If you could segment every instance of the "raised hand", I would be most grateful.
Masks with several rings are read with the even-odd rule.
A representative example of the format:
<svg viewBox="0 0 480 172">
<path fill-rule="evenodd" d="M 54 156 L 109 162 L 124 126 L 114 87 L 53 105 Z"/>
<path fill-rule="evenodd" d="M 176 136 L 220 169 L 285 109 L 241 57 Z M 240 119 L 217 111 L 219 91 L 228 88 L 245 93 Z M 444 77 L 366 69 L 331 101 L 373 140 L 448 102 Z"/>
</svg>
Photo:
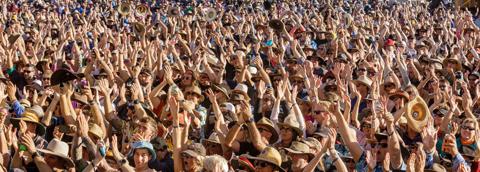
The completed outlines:
<svg viewBox="0 0 480 172">
<path fill-rule="evenodd" d="M 113 156 L 116 161 L 119 161 L 123 159 L 124 158 L 122 154 L 119 152 L 118 145 L 117 136 L 115 135 L 112 136 L 111 147 Z"/>
<path fill-rule="evenodd" d="M 207 89 L 207 92 L 205 93 L 209 99 L 211 103 L 217 102 L 217 100 L 215 94 L 211 89 Z"/>
<path fill-rule="evenodd" d="M 109 84 L 107 80 L 103 79 L 104 80 L 99 80 L 98 82 L 98 86 L 100 90 L 104 96 L 109 96 L 111 93 L 113 89 L 111 88 L 109 88 Z"/>
<path fill-rule="evenodd" d="M 32 137 L 27 135 L 28 134 L 22 134 L 20 137 L 20 143 L 24 145 L 25 145 L 26 148 L 29 153 L 33 153 L 37 151 L 35 144 L 33 141 Z"/>
<path fill-rule="evenodd" d="M 16 85 L 15 85 L 10 81 L 8 81 L 7 84 L 7 90 L 6 88 L 8 96 L 12 102 L 13 101 L 16 100 L 16 89 L 17 91 Z"/>
<path fill-rule="evenodd" d="M 77 129 L 78 127 L 78 135 L 81 137 L 88 137 L 89 126 L 88 125 L 88 119 L 86 119 L 86 118 L 82 112 L 80 110 L 80 113 L 77 118 L 78 125 Z"/>
</svg>

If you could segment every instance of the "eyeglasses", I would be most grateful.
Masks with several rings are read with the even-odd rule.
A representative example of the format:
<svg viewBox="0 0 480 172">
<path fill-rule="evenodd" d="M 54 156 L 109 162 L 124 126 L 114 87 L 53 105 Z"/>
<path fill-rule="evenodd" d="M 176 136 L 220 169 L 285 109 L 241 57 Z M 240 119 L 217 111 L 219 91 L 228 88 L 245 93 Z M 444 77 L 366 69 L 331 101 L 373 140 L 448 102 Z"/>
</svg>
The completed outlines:
<svg viewBox="0 0 480 172">
<path fill-rule="evenodd" d="M 266 162 L 260 161 L 256 161 L 254 166 L 257 167 L 259 167 L 264 168 L 269 166 L 270 165 Z"/>
<path fill-rule="evenodd" d="M 258 130 L 260 133 L 266 131 L 266 132 L 270 132 L 270 130 L 263 128 L 259 127 Z"/>
<path fill-rule="evenodd" d="M 313 111 L 315 115 L 316 114 L 319 114 L 326 113 L 326 111 L 322 111 L 321 110 L 317 111 Z"/>
<path fill-rule="evenodd" d="M 371 128 L 373 127 L 369 124 L 365 124 L 360 127 L 364 128 Z"/>
<path fill-rule="evenodd" d="M 462 126 L 462 129 L 472 131 L 476 130 L 475 129 L 474 127 L 464 126 Z"/>
</svg>

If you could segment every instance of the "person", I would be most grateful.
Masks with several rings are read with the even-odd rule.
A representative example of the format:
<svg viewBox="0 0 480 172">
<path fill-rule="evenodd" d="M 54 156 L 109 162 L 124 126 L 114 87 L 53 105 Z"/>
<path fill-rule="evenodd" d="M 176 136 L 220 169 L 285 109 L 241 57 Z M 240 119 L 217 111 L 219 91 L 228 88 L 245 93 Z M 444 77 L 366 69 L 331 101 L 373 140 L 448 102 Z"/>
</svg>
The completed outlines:
<svg viewBox="0 0 480 172">
<path fill-rule="evenodd" d="M 3 0 L 0 8 L 0 171 L 274 171 L 426 171 L 430 170 L 459 171 L 480 171 L 479 129 L 480 105 L 480 29 L 478 25 L 479 7 L 473 0 L 467 3 L 448 1 L 333 1 L 273 1 L 110 1 L 100 0 L 78 1 L 25 1 Z"/>
</svg>

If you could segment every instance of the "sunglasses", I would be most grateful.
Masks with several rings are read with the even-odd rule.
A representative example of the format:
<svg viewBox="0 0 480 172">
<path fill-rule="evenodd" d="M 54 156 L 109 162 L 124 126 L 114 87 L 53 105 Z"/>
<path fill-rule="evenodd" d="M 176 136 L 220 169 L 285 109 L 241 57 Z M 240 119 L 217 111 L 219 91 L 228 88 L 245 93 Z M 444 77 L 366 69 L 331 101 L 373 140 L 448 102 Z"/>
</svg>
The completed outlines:
<svg viewBox="0 0 480 172">
<path fill-rule="evenodd" d="M 476 130 L 475 129 L 474 127 L 464 126 L 462 126 L 462 129 L 472 131 Z"/>
<path fill-rule="evenodd" d="M 42 79 L 46 81 L 47 80 L 51 80 L 51 78 L 46 77 Z"/>
<path fill-rule="evenodd" d="M 255 167 L 259 167 L 264 168 L 270 166 L 268 165 L 271 165 L 266 162 L 260 161 L 256 161 L 254 165 Z"/>
<path fill-rule="evenodd" d="M 348 164 L 349 163 L 354 163 L 354 160 L 349 158 L 347 159 L 345 159 L 344 162 Z"/>
<path fill-rule="evenodd" d="M 322 111 L 318 110 L 320 111 L 313 111 L 315 115 L 316 113 L 318 115 L 319 114 L 326 113 L 326 111 Z"/>
<path fill-rule="evenodd" d="M 362 125 L 362 128 L 369 128 L 373 127 L 369 124 L 366 124 Z"/>
<path fill-rule="evenodd" d="M 361 72 L 363 72 L 368 71 L 364 68 L 360 68 L 356 71 Z"/>
<path fill-rule="evenodd" d="M 258 128 L 258 130 L 260 133 L 265 131 L 266 132 L 270 132 L 270 130 L 263 128 Z"/>
</svg>

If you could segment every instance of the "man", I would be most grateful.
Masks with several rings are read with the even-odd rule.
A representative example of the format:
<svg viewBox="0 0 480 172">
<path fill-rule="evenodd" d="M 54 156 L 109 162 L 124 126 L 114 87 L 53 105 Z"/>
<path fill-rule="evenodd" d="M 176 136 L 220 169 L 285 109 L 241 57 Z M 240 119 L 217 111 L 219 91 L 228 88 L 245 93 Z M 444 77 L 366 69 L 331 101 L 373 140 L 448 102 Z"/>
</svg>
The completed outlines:
<svg viewBox="0 0 480 172">
<path fill-rule="evenodd" d="M 303 170 L 314 156 L 315 155 L 311 153 L 307 144 L 298 141 L 294 141 L 289 148 L 285 148 L 286 152 L 287 150 L 288 155 L 291 159 L 292 160 L 288 163 L 292 165 L 289 167 L 289 171 L 296 172 L 303 171 Z"/>
<path fill-rule="evenodd" d="M 157 157 L 156 160 L 149 164 L 153 167 L 151 168 L 155 169 L 157 171 L 169 172 L 173 172 L 174 171 L 173 167 L 174 163 L 172 158 L 172 154 L 168 149 L 168 148 L 167 144 L 165 140 L 159 137 L 155 137 L 151 142 L 156 152 Z"/>
</svg>

